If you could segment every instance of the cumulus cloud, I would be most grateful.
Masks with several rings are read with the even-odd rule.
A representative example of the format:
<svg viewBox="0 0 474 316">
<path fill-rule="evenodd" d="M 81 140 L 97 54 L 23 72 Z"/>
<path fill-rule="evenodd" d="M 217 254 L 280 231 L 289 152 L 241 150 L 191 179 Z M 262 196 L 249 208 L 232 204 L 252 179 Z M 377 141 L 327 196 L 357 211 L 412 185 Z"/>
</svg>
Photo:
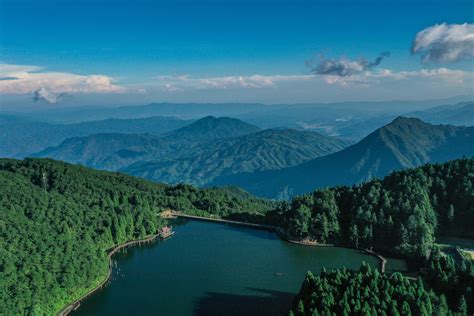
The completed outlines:
<svg viewBox="0 0 474 316">
<path fill-rule="evenodd" d="M 32 94 L 34 100 L 44 100 L 51 103 L 56 103 L 61 100 L 61 96 L 65 93 L 71 94 L 78 93 L 117 93 L 124 92 L 125 88 L 114 83 L 112 78 L 104 75 L 81 75 L 70 73 L 44 71 L 41 67 L 25 65 L 0 64 L 0 77 L 5 79 L 0 80 L 0 94 Z"/>
<path fill-rule="evenodd" d="M 441 63 L 453 63 L 462 60 L 470 60 L 474 58 L 474 24 L 450 24 L 442 23 L 424 29 L 417 34 L 412 44 L 411 54 L 421 54 L 421 60 L 426 63 L 432 62 Z"/>
<path fill-rule="evenodd" d="M 34 90 L 33 100 L 36 101 L 41 101 L 41 100 L 54 104 L 59 102 L 62 98 L 64 94 L 56 94 L 49 91 L 44 88 L 41 88 L 35 91 Z"/>
<path fill-rule="evenodd" d="M 188 89 L 194 89 L 198 90 L 203 89 L 233 89 L 237 88 L 252 89 L 257 89 L 271 87 L 280 82 L 285 82 L 311 79 L 311 76 L 305 75 L 260 75 L 256 74 L 249 76 L 232 76 L 210 77 L 205 77 L 201 78 L 197 77 L 192 77 L 188 75 L 174 76 L 159 76 L 152 78 L 156 81 L 160 83 L 165 91 L 169 92 L 182 91 Z"/>
<path fill-rule="evenodd" d="M 364 58 L 360 58 L 357 60 L 351 60 L 347 58 L 343 57 L 338 59 L 331 59 L 324 57 L 326 56 L 321 55 L 318 63 L 316 64 L 312 61 L 307 62 L 307 66 L 311 67 L 311 72 L 318 75 L 337 76 L 341 77 L 352 76 L 372 69 L 380 65 L 384 58 L 390 56 L 390 52 L 381 52 L 377 58 L 372 61 L 368 61 Z"/>
</svg>

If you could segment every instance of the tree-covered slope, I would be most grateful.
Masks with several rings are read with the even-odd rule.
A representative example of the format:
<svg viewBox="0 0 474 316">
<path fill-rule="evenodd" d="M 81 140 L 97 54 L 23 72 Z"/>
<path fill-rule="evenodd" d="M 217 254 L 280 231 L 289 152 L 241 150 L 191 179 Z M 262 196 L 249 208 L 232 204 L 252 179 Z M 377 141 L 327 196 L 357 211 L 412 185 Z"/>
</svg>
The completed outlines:
<svg viewBox="0 0 474 316">
<path fill-rule="evenodd" d="M 67 138 L 88 136 L 92 134 L 107 133 L 117 133 L 132 134 L 149 133 L 155 135 L 160 135 L 184 126 L 191 122 L 187 120 L 182 120 L 171 117 L 152 117 L 136 119 L 109 119 L 97 121 L 92 121 L 73 124 L 58 124 L 35 121 L 13 116 L 0 115 L 0 157 L 24 158 L 23 157 L 43 150 L 48 147 L 60 145 Z"/>
<path fill-rule="evenodd" d="M 188 151 L 186 155 L 179 157 L 170 157 L 162 161 L 138 162 L 122 169 L 123 172 L 159 182 L 175 183 L 184 182 L 200 185 L 205 185 L 218 176 L 223 177 L 233 174 L 258 171 L 279 169 L 296 165 L 308 160 L 335 152 L 342 149 L 348 145 L 346 141 L 312 132 L 299 131 L 286 129 L 266 130 L 239 137 L 207 142 Z"/>
<path fill-rule="evenodd" d="M 277 210 L 271 214 L 274 221 L 280 224 L 289 237 L 297 239 L 309 237 L 321 243 L 332 243 L 360 248 L 370 248 L 416 260 L 427 257 L 432 249 L 438 236 L 453 236 L 474 238 L 474 164 L 474 158 L 455 160 L 442 164 L 429 164 L 422 167 L 395 172 L 381 180 L 376 179 L 363 184 L 350 187 L 344 186 L 317 190 L 310 194 L 295 197 L 291 202 L 283 202 Z"/>
<path fill-rule="evenodd" d="M 0 167 L 0 315 L 51 315 L 105 278 L 108 266 L 106 250 L 116 244 L 153 234 L 163 223 L 156 213 L 166 208 L 170 208 L 192 213 L 211 213 L 217 216 L 225 216 L 235 212 L 264 212 L 273 207 L 271 203 L 258 199 L 238 190 L 224 189 L 213 189 L 199 190 L 187 185 L 169 186 L 157 184 L 125 175 L 94 170 L 47 159 L 26 159 L 22 161 L 1 159 Z"/>
<path fill-rule="evenodd" d="M 274 171 L 259 172 L 251 174 L 242 174 L 222 179 L 218 178 L 212 183 L 216 185 L 225 184 L 238 185 L 255 194 L 270 197 L 285 196 L 307 192 L 315 188 L 339 185 L 348 185 L 362 182 L 377 177 L 382 177 L 393 171 L 417 166 L 430 162 L 441 162 L 466 156 L 474 156 L 474 127 L 458 127 L 447 125 L 432 125 L 417 119 L 399 117 L 389 124 L 375 131 L 359 142 L 341 151 L 303 163 L 297 166 Z"/>
<path fill-rule="evenodd" d="M 146 161 L 154 159 L 160 159 L 160 157 L 165 157 L 175 152 L 175 149 L 167 142 L 156 136 L 147 134 L 122 134 L 115 133 L 111 134 L 96 134 L 84 137 L 76 137 L 65 140 L 60 146 L 48 148 L 33 156 L 36 157 L 46 157 L 71 163 L 79 164 L 98 169 L 114 171 L 138 161 Z"/>
<path fill-rule="evenodd" d="M 184 182 L 203 186 L 217 177 L 239 173 L 278 169 L 296 165 L 306 161 L 338 151 L 350 144 L 342 140 L 317 133 L 285 129 L 261 131 L 256 127 L 239 120 L 228 118 L 205 117 L 187 126 L 162 136 L 130 134 L 100 134 L 68 139 L 59 146 L 47 149 L 34 156 L 47 157 L 68 162 L 80 164 L 98 169 L 113 171 L 117 170 L 159 182 L 176 183 Z"/>
<path fill-rule="evenodd" d="M 225 138 L 236 137 L 256 132 L 261 129 L 255 126 L 238 119 L 226 117 L 217 118 L 213 116 L 206 116 L 186 126 L 166 134 L 164 138 L 169 141 L 187 141 L 192 142 L 208 140 L 213 140 Z"/>
<path fill-rule="evenodd" d="M 300 291 L 295 298 L 292 310 L 290 312 L 290 316 L 321 315 L 419 315 L 425 316 L 432 315 L 470 315 L 474 309 L 472 291 L 468 290 L 474 286 L 474 276 L 470 275 L 469 270 L 458 270 L 451 286 L 452 291 L 458 286 L 459 293 L 453 295 L 451 291 L 446 292 L 437 290 L 433 291 L 431 282 L 424 282 L 420 277 L 416 280 L 405 277 L 401 273 L 383 274 L 364 264 L 359 271 L 352 271 L 345 269 L 339 269 L 328 272 L 323 269 L 319 276 L 308 272 Z M 443 283 L 441 274 L 430 274 L 426 278 L 434 278 Z M 441 261 L 436 259 L 430 259 L 429 264 L 437 265 Z"/>
<path fill-rule="evenodd" d="M 74 137 L 66 140 L 58 146 L 48 148 L 34 155 L 36 157 L 45 157 L 80 164 L 98 169 L 114 171 L 139 161 L 158 161 L 167 157 L 173 159 L 188 155 L 190 151 L 200 149 L 201 142 L 230 137 L 236 137 L 257 131 L 260 129 L 237 119 L 205 117 L 184 127 L 160 136 L 147 134 L 105 133 L 88 135 L 84 137 Z"/>
</svg>

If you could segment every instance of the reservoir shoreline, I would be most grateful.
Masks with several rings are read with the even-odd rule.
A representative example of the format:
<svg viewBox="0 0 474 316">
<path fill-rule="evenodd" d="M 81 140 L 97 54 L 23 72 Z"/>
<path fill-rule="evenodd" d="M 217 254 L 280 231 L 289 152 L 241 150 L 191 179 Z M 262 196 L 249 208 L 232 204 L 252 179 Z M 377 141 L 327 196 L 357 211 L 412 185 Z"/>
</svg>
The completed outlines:
<svg viewBox="0 0 474 316">
<path fill-rule="evenodd" d="M 240 226 L 273 232 L 282 240 L 289 243 L 302 246 L 321 247 L 334 247 L 360 250 L 378 259 L 381 265 L 381 271 L 385 272 L 385 265 L 387 261 L 384 257 L 370 250 L 364 249 L 360 249 L 329 244 L 308 243 L 303 241 L 293 240 L 287 237 L 278 227 L 270 225 L 250 223 L 237 221 L 189 215 L 176 212 L 172 212 L 174 216 L 188 220 L 192 220 L 224 224 L 235 226 Z M 65 316 L 78 309 L 82 301 L 83 301 L 101 289 L 110 279 L 112 275 L 112 256 L 122 249 L 126 247 L 138 244 L 152 242 L 160 235 L 158 234 L 154 235 L 150 235 L 141 239 L 128 241 L 122 244 L 111 247 L 108 251 L 109 266 L 107 274 L 99 284 L 71 303 L 61 309 L 57 314 L 59 316 Z"/>
<path fill-rule="evenodd" d="M 71 312 L 79 308 L 81 302 L 86 299 L 93 294 L 101 289 L 109 281 L 112 274 L 112 256 L 119 251 L 129 246 L 138 244 L 151 242 L 155 240 L 160 234 L 156 234 L 154 235 L 150 235 L 144 238 L 135 240 L 131 240 L 121 244 L 109 248 L 108 253 L 108 258 L 109 262 L 107 275 L 104 278 L 100 283 L 80 297 L 71 303 L 61 309 L 57 314 L 57 316 L 67 316 Z"/>
</svg>

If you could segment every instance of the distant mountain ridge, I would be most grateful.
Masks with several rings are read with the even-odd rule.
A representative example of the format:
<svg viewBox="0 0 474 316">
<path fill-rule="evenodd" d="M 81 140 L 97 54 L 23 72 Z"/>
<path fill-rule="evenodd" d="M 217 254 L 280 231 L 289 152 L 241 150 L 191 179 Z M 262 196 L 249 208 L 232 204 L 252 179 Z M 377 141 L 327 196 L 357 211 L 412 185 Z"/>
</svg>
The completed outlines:
<svg viewBox="0 0 474 316">
<path fill-rule="evenodd" d="M 137 175 L 160 182 L 164 181 L 169 183 L 186 182 L 203 185 L 208 183 L 218 176 L 243 172 L 251 172 L 259 170 L 269 170 L 293 166 L 313 158 L 333 153 L 350 144 L 346 141 L 312 132 L 285 129 L 277 130 L 261 130 L 257 127 L 239 120 L 230 118 L 217 118 L 209 116 L 196 121 L 189 125 L 159 137 L 151 135 L 100 134 L 79 138 L 72 138 L 65 141 L 59 146 L 47 149 L 34 156 L 47 157 L 96 168 L 114 171 L 119 170 L 133 175 Z"/>
<path fill-rule="evenodd" d="M 0 115 L 0 157 L 11 157 L 22 158 L 26 156 L 40 151 L 52 146 L 58 146 L 65 140 L 72 137 L 82 137 L 94 134 L 107 133 L 137 134 L 144 133 L 149 133 L 155 135 L 159 135 L 187 125 L 192 121 L 183 120 L 170 117 L 152 117 L 136 119 L 109 119 L 98 121 L 93 121 L 71 124 L 58 124 L 33 121 L 26 119 L 8 115 Z"/>
<path fill-rule="evenodd" d="M 464 102 L 452 105 L 447 105 L 435 107 L 424 111 L 419 111 L 409 114 L 411 115 L 433 124 L 450 124 L 460 126 L 474 126 L 474 100 L 469 102 Z"/>
<path fill-rule="evenodd" d="M 461 157 L 474 155 L 474 127 L 459 127 L 447 125 L 433 125 L 414 118 L 399 117 L 386 126 L 378 129 L 359 142 L 339 152 L 311 160 L 294 167 L 272 171 L 243 174 L 222 178 L 217 178 L 211 185 L 218 185 L 231 184 L 240 186 L 255 194 L 268 197 L 285 197 L 309 191 L 320 187 L 353 184 L 368 180 L 375 177 L 382 177 L 395 170 L 417 166 L 429 162 L 441 162 Z"/>
</svg>

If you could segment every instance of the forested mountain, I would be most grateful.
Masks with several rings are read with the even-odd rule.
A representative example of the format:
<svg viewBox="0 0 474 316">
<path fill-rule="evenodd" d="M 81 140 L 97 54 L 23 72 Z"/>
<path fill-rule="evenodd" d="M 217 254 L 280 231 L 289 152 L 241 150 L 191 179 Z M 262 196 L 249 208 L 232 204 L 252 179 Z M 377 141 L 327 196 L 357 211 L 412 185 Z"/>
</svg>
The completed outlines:
<svg viewBox="0 0 474 316">
<path fill-rule="evenodd" d="M 207 116 L 188 125 L 167 134 L 163 137 L 168 141 L 177 142 L 189 141 L 192 142 L 210 140 L 214 140 L 226 138 L 236 137 L 256 132 L 260 130 L 258 127 L 237 119 L 226 117 L 217 118 L 212 116 Z"/>
<path fill-rule="evenodd" d="M 474 238 L 472 227 L 474 223 L 474 158 L 455 160 L 442 164 L 429 164 L 422 167 L 395 172 L 381 180 L 376 179 L 361 185 L 336 187 L 317 190 L 311 193 L 295 197 L 291 202 L 282 203 L 276 213 L 268 215 L 281 225 L 289 237 L 299 239 L 308 237 L 322 243 L 332 243 L 360 248 L 373 248 L 388 253 L 413 259 L 424 258 L 429 254 L 438 236 L 453 236 Z"/>
<path fill-rule="evenodd" d="M 322 135 L 317 133 L 284 129 L 276 130 L 263 130 L 239 120 L 228 118 L 205 117 L 189 125 L 160 137 L 149 135 L 101 134 L 65 140 L 60 146 L 46 149 L 34 156 L 51 158 L 85 165 L 93 168 L 124 172 L 156 181 L 169 183 L 186 182 L 201 185 L 207 184 L 218 176 L 246 172 L 277 169 L 296 165 L 305 161 L 341 150 L 350 143 L 339 139 Z"/>
<path fill-rule="evenodd" d="M 1 156 L 21 158 L 49 147 L 58 145 L 67 138 L 87 136 L 100 133 L 146 133 L 160 135 L 185 126 L 191 123 L 190 118 L 194 119 L 209 115 L 229 115 L 264 128 L 289 128 L 319 132 L 323 134 L 358 141 L 376 129 L 388 123 L 400 114 L 418 118 L 434 124 L 448 124 L 470 126 L 474 125 L 473 117 L 474 105 L 472 101 L 449 105 L 449 100 L 434 100 L 427 102 L 355 102 L 324 104 L 266 105 L 260 104 L 152 104 L 144 106 L 109 108 L 64 108 L 31 113 L 27 116 L 21 113 L 14 115 L 0 114 L 0 152 Z"/>
<path fill-rule="evenodd" d="M 241 174 L 229 177 L 217 178 L 213 183 L 214 185 L 231 184 L 240 186 L 255 194 L 268 197 L 285 197 L 323 187 L 359 183 L 375 177 L 382 177 L 394 170 L 413 167 L 429 162 L 441 162 L 461 157 L 474 155 L 474 127 L 458 127 L 447 125 L 433 125 L 414 118 L 399 117 L 387 125 L 375 131 L 359 142 L 341 151 L 303 163 L 297 166 L 274 171 L 258 172 L 251 174 Z"/>
<path fill-rule="evenodd" d="M 289 166 L 293 166 L 313 158 L 326 155 L 342 149 L 347 146 L 348 142 L 332 137 L 325 136 L 317 133 L 292 130 L 288 129 L 274 130 L 269 129 L 235 138 L 229 138 L 216 141 L 207 142 L 187 151 L 187 155 L 175 156 L 159 161 L 145 162 L 141 161 L 120 170 L 123 172 L 159 182 L 173 183 L 184 182 L 200 185 L 205 185 L 218 176 L 224 176 L 246 172 L 281 169 Z"/>
<path fill-rule="evenodd" d="M 318 277 L 309 272 L 295 300 L 290 315 L 379 315 L 471 315 L 474 311 L 474 272 L 470 261 L 448 255 L 437 245 L 436 240 L 439 236 L 453 236 L 474 238 L 472 227 L 474 223 L 474 158 L 455 160 L 442 164 L 430 164 L 413 169 L 395 172 L 381 180 L 374 180 L 357 186 L 322 189 L 294 198 L 290 203 L 284 202 L 274 211 L 266 214 L 266 220 L 280 224 L 288 238 L 295 239 L 309 238 L 321 243 L 332 243 L 365 249 L 371 249 L 407 258 L 413 268 L 417 268 L 419 279 L 415 281 L 399 274 L 382 274 L 364 264 L 359 272 L 342 269 L 327 272 L 323 269 Z"/>
<path fill-rule="evenodd" d="M 92 134 L 105 133 L 117 133 L 132 134 L 149 133 L 155 135 L 160 135 L 184 126 L 189 124 L 191 121 L 168 117 L 151 117 L 140 119 L 109 119 L 98 121 L 92 121 L 74 124 L 57 124 L 34 121 L 18 117 L 12 116 L 0 115 L 0 157 L 13 157 L 20 158 L 40 151 L 48 147 L 56 146 L 68 138 L 75 137 L 88 136 Z"/>
<path fill-rule="evenodd" d="M 170 186 L 162 185 L 120 174 L 93 170 L 47 159 L 26 159 L 22 161 L 0 159 L 0 315 L 54 315 L 65 305 L 97 285 L 107 275 L 108 263 L 106 249 L 132 239 L 138 239 L 154 233 L 163 223 L 157 213 L 163 209 L 170 208 L 193 213 L 203 212 L 217 216 L 225 216 L 234 212 L 265 212 L 273 207 L 273 203 L 255 198 L 237 189 L 210 189 L 200 190 L 187 185 Z"/>
<path fill-rule="evenodd" d="M 259 128 L 236 119 L 226 118 L 205 117 L 189 125 L 166 134 L 160 137 L 154 135 L 117 133 L 95 134 L 84 137 L 77 137 L 68 139 L 58 146 L 46 149 L 32 156 L 39 157 L 46 157 L 73 163 L 82 164 L 93 168 L 114 171 L 138 161 L 158 161 L 167 157 L 174 159 L 187 154 L 193 146 L 197 148 L 198 142 L 243 135 L 259 130 Z"/>
<path fill-rule="evenodd" d="M 138 161 L 145 161 L 162 158 L 176 152 L 169 144 L 161 138 L 150 134 L 115 134 L 96 134 L 85 137 L 69 138 L 57 147 L 48 148 L 32 156 L 39 157 L 46 157 L 67 162 L 79 164 L 98 169 L 114 171 Z"/>
</svg>

